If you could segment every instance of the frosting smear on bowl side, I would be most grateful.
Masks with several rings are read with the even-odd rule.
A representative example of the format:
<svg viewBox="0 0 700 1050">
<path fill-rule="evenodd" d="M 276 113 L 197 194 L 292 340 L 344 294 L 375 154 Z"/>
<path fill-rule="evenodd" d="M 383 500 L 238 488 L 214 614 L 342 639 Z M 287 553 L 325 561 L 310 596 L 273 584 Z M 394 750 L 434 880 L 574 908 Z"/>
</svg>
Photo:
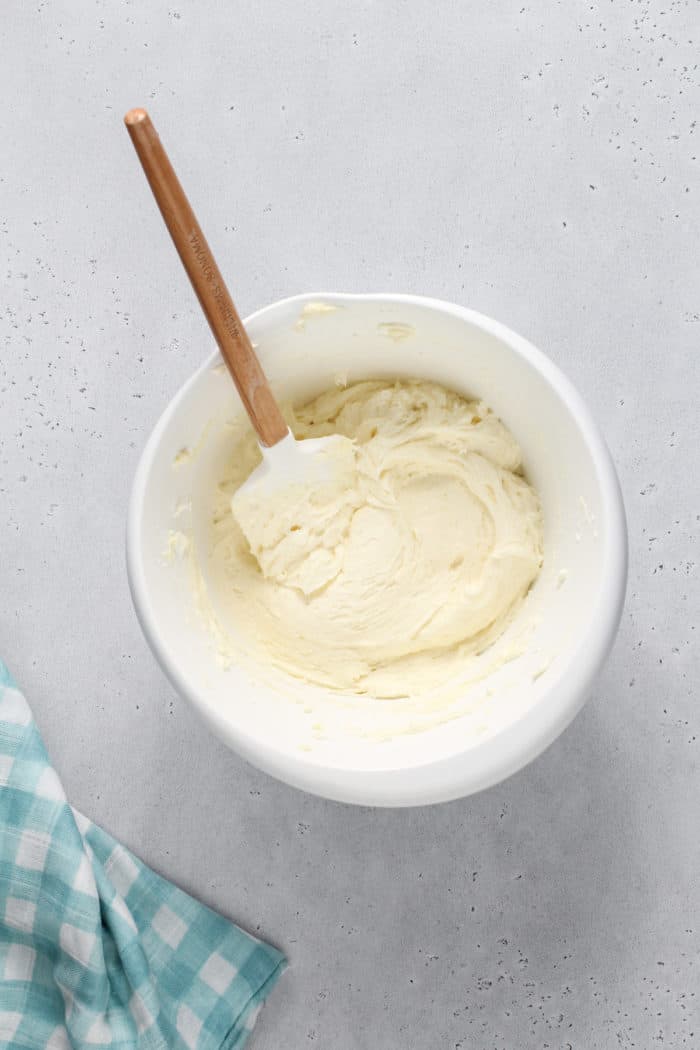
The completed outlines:
<svg viewBox="0 0 700 1050">
<path fill-rule="evenodd" d="M 230 623 L 232 650 L 244 639 L 259 661 L 267 660 L 290 675 L 335 690 L 387 698 L 418 695 L 455 674 L 500 635 L 540 571 L 543 558 L 543 526 L 539 496 L 521 475 L 521 453 L 515 438 L 489 408 L 432 383 L 420 381 L 368 381 L 328 391 L 291 413 L 290 426 L 298 440 L 340 434 L 353 442 L 353 456 L 344 455 L 337 484 L 303 498 L 282 495 L 273 508 L 257 507 L 261 521 L 245 519 L 245 535 L 231 509 L 231 499 L 261 459 L 252 431 L 239 440 L 214 495 L 208 561 L 203 574 L 216 612 L 219 639 Z"/>
</svg>

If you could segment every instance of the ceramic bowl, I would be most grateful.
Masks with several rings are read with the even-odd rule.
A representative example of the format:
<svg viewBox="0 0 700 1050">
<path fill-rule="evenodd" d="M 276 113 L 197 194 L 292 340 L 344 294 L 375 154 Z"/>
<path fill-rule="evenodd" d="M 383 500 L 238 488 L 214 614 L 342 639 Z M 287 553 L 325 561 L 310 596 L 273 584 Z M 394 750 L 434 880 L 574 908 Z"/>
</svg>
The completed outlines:
<svg viewBox="0 0 700 1050">
<path fill-rule="evenodd" d="M 231 422 L 242 416 L 241 403 L 216 351 L 172 399 L 149 438 L 134 480 L 128 519 L 127 558 L 133 600 L 146 638 L 166 674 L 221 739 L 256 766 L 296 787 L 344 802 L 389 806 L 418 805 L 456 798 L 491 786 L 530 762 L 560 734 L 583 704 L 614 639 L 622 609 L 626 580 L 627 544 L 624 511 L 614 467 L 599 430 L 574 387 L 543 353 L 500 323 L 458 305 L 409 295 L 351 295 L 314 293 L 283 300 L 260 310 L 245 321 L 276 394 L 282 399 L 307 400 L 335 383 L 372 378 L 422 377 L 483 400 L 501 417 L 522 446 L 526 476 L 541 494 L 545 524 L 545 565 L 509 629 L 488 651 L 482 672 L 441 705 L 439 696 L 410 701 L 341 696 L 292 680 L 244 655 L 226 667 L 218 657 L 216 645 L 193 600 L 193 555 L 205 558 L 211 491 L 231 444 Z"/>
</svg>

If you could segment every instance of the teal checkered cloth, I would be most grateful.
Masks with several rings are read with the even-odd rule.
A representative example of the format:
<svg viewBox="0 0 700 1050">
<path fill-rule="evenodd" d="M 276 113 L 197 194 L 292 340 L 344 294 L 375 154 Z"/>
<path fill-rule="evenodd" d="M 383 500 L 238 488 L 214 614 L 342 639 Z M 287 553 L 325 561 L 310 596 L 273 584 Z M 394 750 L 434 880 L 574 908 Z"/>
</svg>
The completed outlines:
<svg viewBox="0 0 700 1050">
<path fill-rule="evenodd" d="M 261 1006 L 285 965 L 282 954 L 248 935 L 147 868 L 125 848 L 69 806 L 25 700 L 0 661 L 0 1047 L 54 1050 L 77 1050 L 97 1046 L 111 1050 L 179 1050 L 183 1048 L 239 1050 L 245 1043 Z"/>
</svg>

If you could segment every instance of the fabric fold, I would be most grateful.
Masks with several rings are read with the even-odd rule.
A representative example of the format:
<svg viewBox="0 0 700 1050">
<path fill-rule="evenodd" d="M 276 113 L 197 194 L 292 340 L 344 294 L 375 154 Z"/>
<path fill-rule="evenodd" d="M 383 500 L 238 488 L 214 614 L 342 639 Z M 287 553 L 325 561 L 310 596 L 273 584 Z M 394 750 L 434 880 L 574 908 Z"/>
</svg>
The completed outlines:
<svg viewBox="0 0 700 1050">
<path fill-rule="evenodd" d="M 94 1047 L 147 1050 L 241 1050 L 264 1001 L 286 965 L 283 954 L 240 929 L 151 870 L 122 845 L 69 805 L 27 704 L 4 665 L 0 661 L 0 1044 L 18 1048 L 64 1050 Z"/>
</svg>

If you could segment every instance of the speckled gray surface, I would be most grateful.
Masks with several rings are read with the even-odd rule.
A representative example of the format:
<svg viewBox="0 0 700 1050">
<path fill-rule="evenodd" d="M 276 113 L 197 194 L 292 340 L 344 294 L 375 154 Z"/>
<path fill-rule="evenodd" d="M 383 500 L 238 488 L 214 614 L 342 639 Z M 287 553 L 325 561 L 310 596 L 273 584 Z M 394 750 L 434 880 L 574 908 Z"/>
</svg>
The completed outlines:
<svg viewBox="0 0 700 1050">
<path fill-rule="evenodd" d="M 509 1050 L 688 1047 L 700 1044 L 700 896 L 698 653 L 698 527 L 700 304 L 697 107 L 699 30 L 697 4 L 680 0 L 461 2 L 388 2 L 152 3 L 28 0 L 4 11 L 0 195 L 0 649 L 30 699 L 72 800 L 162 872 L 287 950 L 293 966 L 273 996 L 251 1043 L 257 1049 Z M 123 550 L 125 505 L 139 450 L 166 402 L 212 344 L 121 127 L 122 112 L 138 103 L 150 107 L 244 313 L 298 290 L 409 290 L 461 302 L 501 319 L 545 349 L 574 380 L 599 419 L 619 468 L 629 514 L 632 574 L 619 640 L 585 711 L 547 754 L 511 780 L 475 798 L 425 810 L 374 813 L 306 797 L 253 770 L 213 740 L 163 679 L 138 629 L 127 590 Z"/>
</svg>

